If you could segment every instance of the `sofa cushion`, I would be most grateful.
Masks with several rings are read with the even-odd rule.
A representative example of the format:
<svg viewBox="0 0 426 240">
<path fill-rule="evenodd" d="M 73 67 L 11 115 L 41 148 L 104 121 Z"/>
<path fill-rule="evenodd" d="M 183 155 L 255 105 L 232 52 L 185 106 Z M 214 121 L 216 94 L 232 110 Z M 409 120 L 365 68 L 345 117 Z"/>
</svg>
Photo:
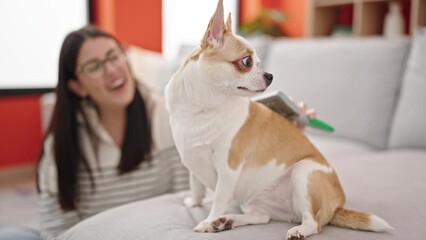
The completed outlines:
<svg viewBox="0 0 426 240">
<path fill-rule="evenodd" d="M 269 90 L 280 90 L 298 100 L 302 100 L 317 110 L 319 117 L 335 127 L 337 136 L 347 137 L 367 143 L 377 148 L 382 148 L 386 147 L 398 89 L 409 47 L 409 40 L 404 38 L 393 39 L 373 38 L 353 38 L 349 39 L 318 39 L 296 40 L 277 40 L 270 46 L 265 68 L 275 76 Z"/>
<path fill-rule="evenodd" d="M 327 159 L 336 157 L 373 152 L 375 149 L 368 145 L 357 141 L 346 138 L 329 135 L 307 134 L 309 139 L 316 147 Z"/>
<path fill-rule="evenodd" d="M 402 85 L 402 90 L 398 104 L 392 127 L 390 140 L 389 144 L 391 148 L 409 147 L 426 148 L 426 63 L 426 28 L 419 29 L 414 38 L 413 44 L 408 61 L 407 66 Z"/>
<path fill-rule="evenodd" d="M 162 54 L 154 51 L 152 51 L 132 45 L 127 49 L 126 53 L 132 72 L 137 79 L 144 82 L 151 89 L 158 91 L 163 91 L 161 83 L 162 79 L 162 74 L 164 66 L 167 65 L 167 61 L 162 57 Z"/>
<path fill-rule="evenodd" d="M 424 203 L 426 202 L 426 175 L 422 172 L 426 167 L 426 151 L 387 151 L 383 152 L 352 154 L 348 156 L 331 157 L 330 161 L 335 168 L 345 190 L 347 198 L 346 208 L 371 212 L 388 221 L 396 230 L 386 233 L 377 233 L 349 230 L 331 226 L 324 227 L 321 234 L 310 237 L 309 240 L 342 239 L 363 239 L 367 240 L 378 239 L 389 240 L 412 239 L 423 239 L 426 234 L 425 223 Z M 194 226 L 208 215 L 210 201 L 206 202 L 206 207 L 189 209 L 181 205 L 186 192 L 175 193 L 129 204 L 106 211 L 81 222 L 56 239 L 64 240 L 93 239 L 114 240 L 118 239 L 171 240 L 197 240 L 201 239 L 210 240 L 245 240 L 258 239 L 281 240 L 285 238 L 286 231 L 297 224 L 274 221 L 268 224 L 239 227 L 232 230 L 218 233 L 198 233 L 191 231 Z"/>
</svg>

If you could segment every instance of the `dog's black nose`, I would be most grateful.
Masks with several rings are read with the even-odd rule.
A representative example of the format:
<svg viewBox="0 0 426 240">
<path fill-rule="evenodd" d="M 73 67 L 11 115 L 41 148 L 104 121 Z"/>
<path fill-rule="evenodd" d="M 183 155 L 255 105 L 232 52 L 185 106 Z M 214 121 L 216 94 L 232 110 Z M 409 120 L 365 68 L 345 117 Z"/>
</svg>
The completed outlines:
<svg viewBox="0 0 426 240">
<path fill-rule="evenodd" d="M 265 72 L 264 75 L 264 77 L 266 81 L 267 86 L 268 86 L 272 83 L 273 77 L 273 75 L 269 73 Z"/>
</svg>

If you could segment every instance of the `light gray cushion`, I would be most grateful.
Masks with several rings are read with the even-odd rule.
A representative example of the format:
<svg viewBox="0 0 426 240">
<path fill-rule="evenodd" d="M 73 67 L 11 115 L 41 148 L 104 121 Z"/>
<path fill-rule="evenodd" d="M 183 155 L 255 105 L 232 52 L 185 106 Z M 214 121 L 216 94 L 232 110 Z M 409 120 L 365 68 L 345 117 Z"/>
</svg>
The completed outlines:
<svg viewBox="0 0 426 240">
<path fill-rule="evenodd" d="M 375 151 L 375 149 L 368 145 L 360 142 L 341 137 L 337 137 L 330 134 L 328 135 L 310 134 L 307 135 L 309 139 L 322 154 L 327 158 L 333 158 L 342 156 L 346 156 L 355 154 L 366 153 Z"/>
<path fill-rule="evenodd" d="M 391 124 L 396 101 L 397 91 L 401 81 L 404 66 L 409 47 L 409 40 L 404 38 L 393 39 L 373 38 L 353 38 L 349 39 L 319 39 L 297 40 L 277 40 L 269 48 L 266 70 L 274 75 L 274 80 L 269 90 L 280 90 L 298 100 L 302 100 L 317 110 L 319 118 L 324 120 L 336 128 L 336 135 L 350 138 L 367 143 L 377 148 L 386 148 Z"/>
<path fill-rule="evenodd" d="M 127 58 L 132 70 L 132 72 L 137 79 L 144 82 L 150 89 L 158 91 L 162 91 L 161 79 L 163 71 L 163 66 L 167 64 L 167 61 L 163 58 L 161 53 L 145 49 L 137 46 L 131 45 L 126 52 Z"/>
<path fill-rule="evenodd" d="M 341 155 L 329 158 L 331 164 L 335 167 L 346 193 L 347 199 L 346 208 L 367 211 L 377 215 L 388 221 L 396 230 L 389 233 L 377 233 L 357 231 L 330 226 L 324 227 L 321 234 L 310 237 L 311 240 L 323 240 L 336 239 L 357 240 L 361 239 L 370 240 L 378 239 L 389 240 L 412 239 L 423 239 L 426 234 L 425 223 L 426 225 L 426 212 L 423 207 L 426 200 L 426 176 L 423 171 L 426 167 L 426 151 L 404 151 L 368 152 L 360 152 L 349 156 Z M 286 231 L 297 224 L 274 221 L 264 225 L 250 225 L 219 233 L 196 233 L 191 230 L 198 222 L 207 216 L 210 203 L 207 207 L 189 209 L 181 206 L 185 193 L 178 193 L 158 197 L 126 205 L 103 212 L 78 224 L 63 234 L 57 239 L 66 240 L 93 239 L 114 240 L 118 239 L 135 240 L 197 240 L 201 239 L 210 240 L 256 240 L 260 239 L 281 240 L 285 238 Z"/>
<path fill-rule="evenodd" d="M 394 122 L 392 126 L 391 135 L 389 144 L 391 148 L 411 147 L 420 148 L 426 148 L 426 27 L 418 31 L 414 38 L 413 44 L 408 61 L 406 70 L 402 85 L 402 89 L 396 113 L 394 117 Z"/>
<path fill-rule="evenodd" d="M 392 151 L 369 153 L 355 154 L 345 157 L 340 156 L 335 158 L 329 158 L 331 164 L 335 167 L 346 193 L 347 202 L 346 207 L 361 210 L 365 210 L 381 217 L 396 229 L 388 234 L 349 231 L 346 235 L 336 235 L 333 228 L 330 239 L 413 239 L 423 239 L 426 234 L 426 229 L 423 227 L 426 223 L 426 212 L 423 205 L 426 201 L 426 174 L 424 174 L 426 167 L 426 151 L 422 150 L 396 150 Z"/>
</svg>

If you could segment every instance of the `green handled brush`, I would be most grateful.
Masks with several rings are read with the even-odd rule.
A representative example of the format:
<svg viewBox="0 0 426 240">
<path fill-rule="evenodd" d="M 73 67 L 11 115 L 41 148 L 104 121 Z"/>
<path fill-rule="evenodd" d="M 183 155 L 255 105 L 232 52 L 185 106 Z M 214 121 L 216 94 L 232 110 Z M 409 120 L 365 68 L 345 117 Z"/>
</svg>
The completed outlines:
<svg viewBox="0 0 426 240">
<path fill-rule="evenodd" d="M 256 101 L 265 105 L 276 112 L 285 117 L 296 121 L 301 124 L 308 126 L 313 127 L 320 130 L 328 132 L 334 132 L 334 128 L 330 125 L 316 118 L 310 118 L 309 116 L 302 114 L 302 109 L 299 107 L 292 101 L 283 93 L 279 91 L 274 91 L 265 93 L 252 98 L 252 100 Z"/>
</svg>

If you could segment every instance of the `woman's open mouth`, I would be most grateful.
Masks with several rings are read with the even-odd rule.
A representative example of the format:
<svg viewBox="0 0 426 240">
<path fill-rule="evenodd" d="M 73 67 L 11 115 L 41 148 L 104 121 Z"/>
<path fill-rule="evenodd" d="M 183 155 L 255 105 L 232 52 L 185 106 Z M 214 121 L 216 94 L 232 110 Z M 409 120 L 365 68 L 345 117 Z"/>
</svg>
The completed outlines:
<svg viewBox="0 0 426 240">
<path fill-rule="evenodd" d="M 109 89 L 113 91 L 121 90 L 125 85 L 126 81 L 125 82 L 124 78 L 120 78 L 115 80 L 114 81 L 110 86 Z"/>
</svg>

